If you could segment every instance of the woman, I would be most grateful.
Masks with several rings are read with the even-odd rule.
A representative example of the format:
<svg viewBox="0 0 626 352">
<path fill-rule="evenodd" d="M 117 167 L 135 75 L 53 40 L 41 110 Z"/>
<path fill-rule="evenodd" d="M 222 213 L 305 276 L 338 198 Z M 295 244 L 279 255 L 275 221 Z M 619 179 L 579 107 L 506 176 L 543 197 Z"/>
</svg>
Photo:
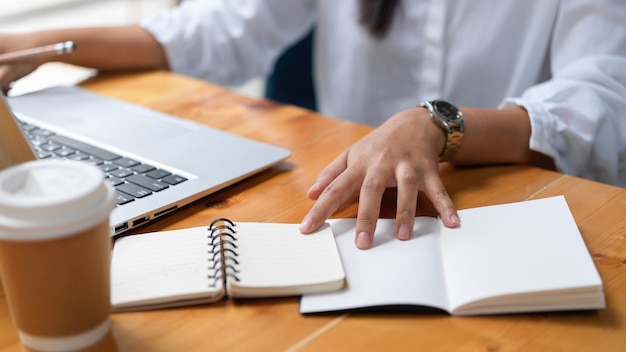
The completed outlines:
<svg viewBox="0 0 626 352">
<path fill-rule="evenodd" d="M 311 233 L 354 192 L 360 192 L 356 239 L 358 248 L 370 248 L 383 192 L 388 187 L 397 187 L 397 237 L 404 240 L 411 236 L 418 189 L 426 193 L 448 227 L 459 226 L 458 216 L 437 171 L 440 156 L 456 164 L 523 163 L 555 168 L 562 172 L 621 186 L 626 185 L 626 35 L 626 4 L 621 0 L 552 0 L 410 1 L 388 0 L 338 1 L 306 0 L 285 2 L 281 0 L 213 1 L 195 0 L 143 21 L 140 25 L 110 28 L 66 29 L 0 37 L 0 53 L 65 40 L 75 40 L 79 50 L 61 59 L 65 62 L 107 70 L 139 68 L 164 68 L 223 84 L 237 84 L 268 72 L 279 53 L 315 25 L 314 74 L 319 109 L 322 113 L 379 127 L 372 133 L 351 147 L 323 170 L 307 195 L 317 201 L 301 224 L 301 232 Z M 0 66 L 0 84 L 6 89 L 11 81 L 33 70 L 42 60 Z M 464 115 L 462 120 L 449 115 L 457 109 Z M 439 98 L 444 103 L 427 104 Z"/>
</svg>

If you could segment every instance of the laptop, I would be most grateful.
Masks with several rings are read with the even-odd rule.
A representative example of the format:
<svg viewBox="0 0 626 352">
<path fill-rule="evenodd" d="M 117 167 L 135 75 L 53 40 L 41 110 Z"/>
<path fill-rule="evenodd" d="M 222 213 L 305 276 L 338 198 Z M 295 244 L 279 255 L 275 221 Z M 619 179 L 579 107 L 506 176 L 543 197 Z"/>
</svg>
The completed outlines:
<svg viewBox="0 0 626 352">
<path fill-rule="evenodd" d="M 99 167 L 105 174 L 106 179 L 116 190 L 117 204 L 110 217 L 112 236 L 116 236 L 170 213 L 181 207 L 279 163 L 290 156 L 289 150 L 232 134 L 197 123 L 155 111 L 144 107 L 94 93 L 77 86 L 51 88 L 20 96 L 8 97 L 0 94 L 0 139 L 9 143 L 0 142 L 0 164 L 10 162 L 9 154 L 16 157 L 17 162 L 30 158 L 61 158 L 84 161 Z M 15 131 L 19 128 L 23 132 L 17 140 Z"/>
</svg>

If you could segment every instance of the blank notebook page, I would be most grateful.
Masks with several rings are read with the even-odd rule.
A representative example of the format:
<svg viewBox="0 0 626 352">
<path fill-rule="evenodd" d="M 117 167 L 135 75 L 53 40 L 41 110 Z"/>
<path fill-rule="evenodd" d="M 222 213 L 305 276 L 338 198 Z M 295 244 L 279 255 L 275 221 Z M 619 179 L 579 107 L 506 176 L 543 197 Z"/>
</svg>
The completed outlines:
<svg viewBox="0 0 626 352">
<path fill-rule="evenodd" d="M 199 228 L 150 233 L 143 235 L 134 235 L 120 238 L 116 242 L 112 263 L 112 303 L 142 299 L 151 299 L 164 296 L 193 296 L 203 292 L 218 291 L 222 288 L 212 289 L 207 274 L 207 253 L 209 249 L 208 238 L 209 233 L 204 226 Z"/>
<path fill-rule="evenodd" d="M 303 235 L 299 232 L 297 224 L 244 223 L 236 223 L 238 242 L 240 279 L 239 286 L 254 287 L 274 287 L 304 285 L 339 280 L 345 276 L 336 246 L 332 230 L 328 224 L 314 234 Z"/>
</svg>

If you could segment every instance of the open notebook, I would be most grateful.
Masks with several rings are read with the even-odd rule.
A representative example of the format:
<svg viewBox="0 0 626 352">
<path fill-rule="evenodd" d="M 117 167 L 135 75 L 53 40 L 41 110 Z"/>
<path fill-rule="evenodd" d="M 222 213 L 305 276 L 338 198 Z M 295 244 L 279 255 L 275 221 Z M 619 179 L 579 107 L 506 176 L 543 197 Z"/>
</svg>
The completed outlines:
<svg viewBox="0 0 626 352">
<path fill-rule="evenodd" d="M 301 235 L 296 224 L 282 224 L 242 222 L 234 223 L 224 219 L 219 219 L 210 226 L 127 236 L 117 239 L 114 246 L 111 271 L 112 279 L 112 304 L 114 311 L 152 309 L 213 302 L 228 296 L 241 298 L 287 296 L 316 292 L 337 290 L 343 287 L 345 276 L 331 228 L 328 224 L 312 235 Z"/>
<path fill-rule="evenodd" d="M 356 249 L 354 242 L 355 219 L 332 220 L 332 225 L 346 273 L 347 289 L 334 292 L 303 295 L 300 307 L 302 314 L 364 309 L 393 309 L 411 310 L 429 307 L 455 315 L 473 315 L 604 308 L 605 304 L 601 280 L 564 198 L 561 196 L 536 200 L 460 210 L 461 227 L 454 229 L 446 228 L 439 219 L 428 217 L 416 217 L 413 238 L 407 241 L 399 241 L 394 237 L 395 219 L 379 219 L 373 247 L 366 251 Z"/>
</svg>

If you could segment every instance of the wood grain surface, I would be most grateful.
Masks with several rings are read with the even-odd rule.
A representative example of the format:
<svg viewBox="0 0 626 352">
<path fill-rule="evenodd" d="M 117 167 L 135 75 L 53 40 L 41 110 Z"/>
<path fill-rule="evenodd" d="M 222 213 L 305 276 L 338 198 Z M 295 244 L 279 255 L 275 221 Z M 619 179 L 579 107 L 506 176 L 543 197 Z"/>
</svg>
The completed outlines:
<svg viewBox="0 0 626 352">
<path fill-rule="evenodd" d="M 339 315 L 303 316 L 298 313 L 298 298 L 227 300 L 215 304 L 156 311 L 112 314 L 113 329 L 107 338 L 89 350 L 98 351 L 350 351 L 357 350 L 398 351 L 624 351 L 626 345 L 626 190 L 528 166 L 502 166 L 458 168 L 443 163 L 441 172 L 449 193 L 459 209 L 539 198 L 564 194 L 605 285 L 607 308 L 600 311 L 506 315 L 479 317 L 454 317 L 438 314 L 400 313 L 354 313 Z M 279 165 L 198 201 L 136 232 L 145 232 L 206 225 L 215 217 L 225 216 L 240 221 L 299 222 L 314 203 L 304 196 L 321 169 L 347 147 L 373 129 L 369 127 L 324 116 L 300 108 L 242 96 L 224 88 L 162 71 L 102 75 L 83 83 L 84 87 L 103 94 L 147 106 L 166 113 L 193 120 L 240 135 L 291 149 L 292 156 Z M 0 290 L 0 351 L 23 351 L 9 313 L 4 295 Z M 394 217 L 395 195 L 391 189 L 385 197 L 381 217 Z M 357 209 L 357 198 L 353 197 L 333 217 L 355 217 Z M 437 215 L 428 201 L 420 194 L 417 215 Z M 220 166 L 206 165 L 219 171 Z"/>
</svg>

